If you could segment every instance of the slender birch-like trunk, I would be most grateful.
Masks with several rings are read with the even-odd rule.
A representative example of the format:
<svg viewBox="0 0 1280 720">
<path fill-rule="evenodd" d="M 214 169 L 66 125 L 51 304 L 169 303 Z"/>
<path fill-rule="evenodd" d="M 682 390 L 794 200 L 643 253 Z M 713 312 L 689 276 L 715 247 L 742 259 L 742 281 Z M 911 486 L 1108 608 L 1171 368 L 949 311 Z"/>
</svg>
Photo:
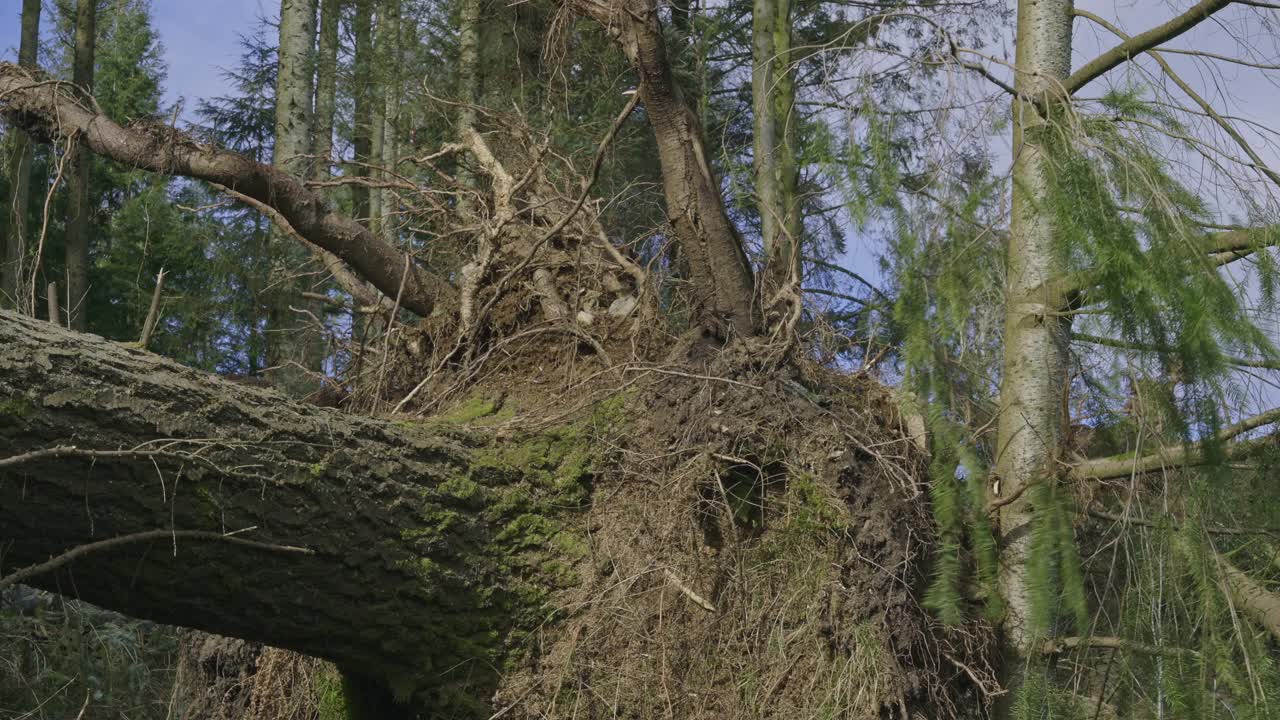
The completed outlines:
<svg viewBox="0 0 1280 720">
<path fill-rule="evenodd" d="M 313 94 L 315 70 L 316 0 L 283 0 L 281 8 L 273 165 L 297 177 L 309 177 L 312 171 Z M 293 395 L 302 396 L 314 389 L 315 384 L 306 371 L 319 369 L 322 358 L 317 346 L 319 337 L 313 328 L 302 326 L 310 320 L 292 309 L 303 306 L 301 296 L 302 284 L 291 276 L 273 278 L 268 314 L 267 363 L 276 370 L 277 384 Z M 275 233 L 271 243 L 272 267 L 291 275 L 307 262 L 308 254 L 291 239 Z"/>
<path fill-rule="evenodd" d="M 1038 629 L 1031 625 L 1032 600 L 1027 567 L 1033 511 L 1027 487 L 1035 482 L 1052 482 L 1054 461 L 1063 431 L 1064 387 L 1067 364 L 1069 323 L 1059 314 L 1066 302 L 1052 280 L 1059 271 L 1055 249 L 1057 229 L 1046 206 L 1049 162 L 1040 140 L 1054 102 L 1062 97 L 1063 82 L 1070 72 L 1073 0 L 1021 0 L 1018 7 L 1016 97 L 1013 108 L 1013 187 L 1011 229 L 1008 252 L 1003 368 L 999 410 L 996 474 L 1000 498 L 1016 498 L 999 509 L 1000 557 L 999 585 L 1007 609 L 1002 624 L 1003 682 L 1007 690 L 998 715 L 1006 718 L 1023 681 Z"/>
<path fill-rule="evenodd" d="M 752 62 L 752 98 L 754 122 L 753 152 L 756 190 L 766 264 L 765 276 L 777 288 L 799 277 L 799 247 L 802 225 L 798 204 L 797 119 L 794 114 L 795 94 L 794 77 L 791 71 L 792 22 L 792 0 L 755 0 L 753 5 Z"/>
</svg>

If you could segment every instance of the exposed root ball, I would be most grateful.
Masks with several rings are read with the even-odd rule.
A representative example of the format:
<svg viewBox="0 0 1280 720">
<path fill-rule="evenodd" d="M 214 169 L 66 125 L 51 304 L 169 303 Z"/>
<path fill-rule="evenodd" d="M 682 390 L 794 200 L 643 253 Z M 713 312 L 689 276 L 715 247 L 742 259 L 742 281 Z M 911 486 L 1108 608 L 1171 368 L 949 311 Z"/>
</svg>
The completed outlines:
<svg viewBox="0 0 1280 720">
<path fill-rule="evenodd" d="M 611 462 L 597 477 L 584 532 L 590 548 L 577 570 L 581 583 L 557 596 L 553 618 L 499 687 L 495 705 L 510 717 L 747 718 L 867 718 L 953 715 L 957 700 L 972 689 L 946 655 L 978 668 L 983 663 L 950 646 L 917 602 L 933 531 L 927 512 L 919 452 L 899 428 L 895 406 L 885 389 L 873 381 L 841 377 L 813 368 L 787 376 L 777 371 L 718 378 L 676 368 L 654 369 L 642 381 L 629 383 L 621 421 L 596 428 Z"/>
</svg>

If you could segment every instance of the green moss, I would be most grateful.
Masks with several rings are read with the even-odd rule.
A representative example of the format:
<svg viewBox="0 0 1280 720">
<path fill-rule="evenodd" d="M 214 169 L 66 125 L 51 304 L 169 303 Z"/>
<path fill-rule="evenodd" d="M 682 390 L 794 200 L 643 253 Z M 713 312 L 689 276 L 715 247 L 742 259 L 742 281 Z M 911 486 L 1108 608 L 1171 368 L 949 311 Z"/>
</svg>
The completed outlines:
<svg viewBox="0 0 1280 720">
<path fill-rule="evenodd" d="M 630 388 L 604 398 L 594 406 L 591 418 L 594 423 L 610 427 L 615 427 L 625 422 L 627 406 L 636 393 L 635 388 Z"/>
<path fill-rule="evenodd" d="M 27 419 L 34 414 L 36 409 L 33 403 L 23 397 L 14 397 L 4 400 L 0 400 L 0 428 L 13 428 L 20 429 L 27 426 Z"/>
<path fill-rule="evenodd" d="M 541 547 L 547 544 L 554 535 L 559 531 L 557 523 L 547 517 L 540 515 L 527 513 L 519 516 L 511 522 L 495 537 L 494 542 L 503 548 L 519 549 L 529 547 Z"/>
<path fill-rule="evenodd" d="M 788 504 L 788 512 L 786 526 L 790 529 L 808 532 L 828 532 L 841 526 L 847 522 L 847 509 L 831 496 L 830 492 L 823 489 L 811 473 L 797 473 L 788 478 L 786 496 Z"/>
<path fill-rule="evenodd" d="M 486 446 L 473 450 L 467 466 L 423 490 L 413 505 L 413 528 L 402 531 L 400 548 L 412 548 L 402 564 L 412 579 L 410 593 L 428 592 L 438 597 L 437 608 L 413 634 L 436 640 L 415 650 L 417 673 L 387 679 L 396 695 L 448 710 L 452 716 L 471 717 L 477 678 L 441 684 L 441 670 L 465 664 L 489 668 L 496 674 L 519 663 L 531 633 L 547 625 L 553 594 L 576 584 L 579 565 L 590 551 L 584 534 L 578 527 L 579 513 L 589 501 L 592 480 L 601 459 L 593 423 L 609 422 L 615 428 L 626 400 L 611 400 L 590 417 L 571 424 L 515 438 L 495 438 Z M 512 412 L 507 408 L 496 409 L 490 400 L 472 399 L 430 423 L 448 431 L 446 423 L 489 424 Z M 469 445 L 474 446 L 474 434 L 468 433 Z"/>
<path fill-rule="evenodd" d="M 465 477 L 451 477 L 439 485 L 439 491 L 443 494 L 462 501 L 468 505 L 472 505 L 483 500 L 484 494 L 484 488 L 469 478 Z"/>
<path fill-rule="evenodd" d="M 19 418 L 27 418 L 35 412 L 35 407 L 32 402 L 24 398 L 19 397 L 15 397 L 7 400 L 0 401 L 0 416 L 7 416 Z"/>
<path fill-rule="evenodd" d="M 498 405 L 492 398 L 480 397 L 471 397 L 461 403 L 439 417 L 440 422 L 451 424 L 463 424 L 470 423 L 482 418 L 493 415 L 498 409 Z"/>
</svg>

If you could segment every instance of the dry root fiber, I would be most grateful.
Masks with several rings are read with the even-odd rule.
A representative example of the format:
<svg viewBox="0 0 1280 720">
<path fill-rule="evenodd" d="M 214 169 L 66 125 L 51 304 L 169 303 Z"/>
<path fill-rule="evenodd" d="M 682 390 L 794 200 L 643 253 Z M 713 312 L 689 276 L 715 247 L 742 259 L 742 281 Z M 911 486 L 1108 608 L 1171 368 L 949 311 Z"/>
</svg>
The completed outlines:
<svg viewBox="0 0 1280 720">
<path fill-rule="evenodd" d="M 330 720 L 331 714 L 325 712 L 327 705 L 341 705 L 341 698 L 335 698 L 341 683 L 337 670 L 329 663 L 282 649 L 196 631 L 180 632 L 181 649 L 173 705 L 182 717 L 210 720 Z"/>
<path fill-rule="evenodd" d="M 894 718 L 959 716 L 958 707 L 977 707 L 974 681 L 986 675 L 980 650 L 936 626 L 917 602 L 933 538 L 924 489 L 921 451 L 901 428 L 895 402 L 879 383 L 813 368 L 731 373 L 651 366 L 635 372 L 614 399 L 627 398 L 620 420 L 598 423 L 596 441 L 610 460 L 596 476 L 592 506 L 582 527 L 589 549 L 577 572 L 580 584 L 558 596 L 552 622 L 534 638 L 523 663 L 507 674 L 495 700 L 507 718 Z"/>
</svg>

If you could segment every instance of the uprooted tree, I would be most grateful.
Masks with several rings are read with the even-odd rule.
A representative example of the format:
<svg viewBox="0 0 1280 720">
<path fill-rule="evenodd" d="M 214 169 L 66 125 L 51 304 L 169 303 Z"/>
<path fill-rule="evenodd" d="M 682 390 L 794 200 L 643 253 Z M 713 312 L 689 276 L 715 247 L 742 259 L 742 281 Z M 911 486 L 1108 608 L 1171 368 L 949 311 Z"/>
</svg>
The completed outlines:
<svg viewBox="0 0 1280 720">
<path fill-rule="evenodd" d="M 1231 4 L 1210 1 L 1069 74 L 1071 2 L 1023 3 L 1018 65 L 1033 69 L 1000 87 L 1015 101 L 1013 213 L 1002 299 L 1003 343 L 986 343 L 966 318 L 955 336 L 934 328 L 954 314 L 955 268 L 1000 235 L 976 220 L 979 202 L 945 217 L 948 236 L 919 251 L 894 312 L 912 396 L 893 393 L 865 374 L 842 374 L 809 359 L 796 336 L 804 318 L 790 3 L 756 3 L 756 168 L 765 260 L 754 270 L 652 0 L 571 3 L 563 11 L 595 22 L 618 45 L 636 78 L 584 169 L 561 160 L 548 139 L 512 120 L 463 102 L 456 140 L 409 160 L 430 179 L 403 177 L 385 117 L 379 153 L 356 137 L 357 169 L 338 178 L 290 159 L 268 166 L 156 122 L 117 124 L 89 98 L 34 69 L 0 64 L 0 108 L 6 118 L 38 141 L 64 139 L 128 167 L 204 181 L 272 218 L 279 237 L 297 242 L 342 290 L 308 301 L 347 305 L 353 330 L 374 331 L 342 379 L 344 413 L 200 373 L 144 352 L 24 317 L 0 314 L 0 563 L 26 582 L 138 616 L 268 643 L 334 661 L 353 682 L 393 696 L 406 713 L 440 716 L 949 717 L 1068 707 L 1083 717 L 1167 707 L 1166 696 L 1143 706 L 1141 679 L 1214 668 L 1206 692 L 1243 705 L 1247 687 L 1264 688 L 1270 665 L 1249 668 L 1244 682 L 1226 670 L 1269 654 L 1280 631 L 1280 599 L 1203 538 L 1246 537 L 1258 528 L 1221 526 L 1181 505 L 1160 522 L 1130 513 L 1153 474 L 1258 459 L 1275 446 L 1254 432 L 1278 419 L 1275 412 L 1186 431 L 1072 442 L 1071 340 L 1153 353 L 1186 378 L 1235 348 L 1225 363 L 1274 368 L 1269 341 L 1249 328 L 1231 334 L 1239 303 L 1216 275 L 1218 266 L 1268 251 L 1271 229 L 1189 224 L 1176 212 L 1115 207 L 1114 198 L 1160 206 L 1181 191 L 1139 147 L 1101 120 L 1081 119 L 1069 94 Z M 1076 545 L 1104 555 L 1108 527 L 1136 525 L 1200 563 L 1179 578 L 1272 635 L 1239 633 L 1240 648 L 1223 646 L 1221 633 L 1202 632 L 1203 648 L 1180 645 L 1191 634 L 1126 637 L 1112 614 L 1132 613 L 1106 578 L 1084 576 Z M 620 130 L 643 112 L 660 162 L 666 227 L 677 282 L 661 282 L 654 257 L 641 257 L 612 235 L 593 193 L 603 161 Z M 1142 343 L 1071 333 L 1070 317 L 1148 302 L 1161 306 L 1136 325 Z M 990 379 L 975 372 L 970 386 L 930 375 L 929 362 L 962 369 L 1003 357 L 999 403 L 981 403 Z M 356 3 L 356 54 L 386 53 L 398 42 L 398 15 L 379 14 L 379 33 L 392 43 L 370 48 L 370 2 Z M 1193 287 L 1223 312 L 1190 352 L 1188 302 L 1168 285 Z M 397 244 L 390 204 L 406 205 L 441 247 Z M 1120 145 L 1141 188 L 1096 171 L 1084 153 Z M 1093 670 L 1090 652 L 1126 658 L 1128 695 Z M 844 41 L 919 18 L 911 13 L 883 13 L 843 29 Z M 1105 263 L 1158 262 L 1169 271 L 1153 283 L 1128 282 Z M 350 182 L 362 195 L 349 218 L 322 189 Z M 943 60 L 993 77 L 942 32 Z M 1084 244 L 1063 253 L 1061 226 L 1080 226 Z M 1102 104 L 1123 119 L 1135 102 L 1109 97 Z M 475 37 L 461 50 L 465 73 L 475 73 Z M 356 124 L 384 99 L 357 97 Z M 1138 577 L 1136 554 L 1111 563 Z M 1264 477 L 1251 469 L 1229 481 L 1244 485 Z M 892 178 L 911 193 L 924 181 Z"/>
<path fill-rule="evenodd" d="M 124 165 L 202 180 L 263 211 L 326 265 L 367 322 L 388 330 L 352 385 L 365 408 L 395 413 L 386 420 L 315 407 L 183 368 L 152 355 L 16 315 L 3 315 L 4 460 L 0 462 L 5 568 L 31 566 L 14 578 L 142 617 L 265 642 L 332 660 L 349 676 L 388 691 L 406 707 L 442 716 L 606 705 L 679 715 L 857 713 L 954 704 L 971 686 L 942 667 L 944 655 L 982 677 L 982 645 L 937 629 L 914 600 L 931 531 L 918 501 L 919 448 L 902 428 L 890 394 L 871 380 L 848 380 L 799 359 L 793 348 L 800 294 L 793 282 L 756 284 L 737 230 L 727 214 L 697 119 L 674 79 L 652 5 L 581 7 L 616 38 L 641 81 L 583 173 L 553 172 L 539 151 L 520 157 L 492 144 L 530 140 L 516 129 L 487 136 L 469 129 L 435 156 L 461 155 L 483 181 L 483 202 L 469 201 L 470 258 L 445 278 L 334 208 L 301 177 L 201 142 L 160 123 L 117 124 L 67 85 L 17 65 L 0 66 L 0 95 L 6 117 L 39 139 L 67 138 Z M 664 328 L 652 271 L 613 244 L 589 192 L 612 136 L 642 106 L 657 138 L 671 233 L 683 256 L 689 329 L 674 335 Z M 746 673 L 760 679 L 749 691 L 724 692 Z M 422 321 L 405 326 L 396 311 L 415 313 Z"/>
</svg>

